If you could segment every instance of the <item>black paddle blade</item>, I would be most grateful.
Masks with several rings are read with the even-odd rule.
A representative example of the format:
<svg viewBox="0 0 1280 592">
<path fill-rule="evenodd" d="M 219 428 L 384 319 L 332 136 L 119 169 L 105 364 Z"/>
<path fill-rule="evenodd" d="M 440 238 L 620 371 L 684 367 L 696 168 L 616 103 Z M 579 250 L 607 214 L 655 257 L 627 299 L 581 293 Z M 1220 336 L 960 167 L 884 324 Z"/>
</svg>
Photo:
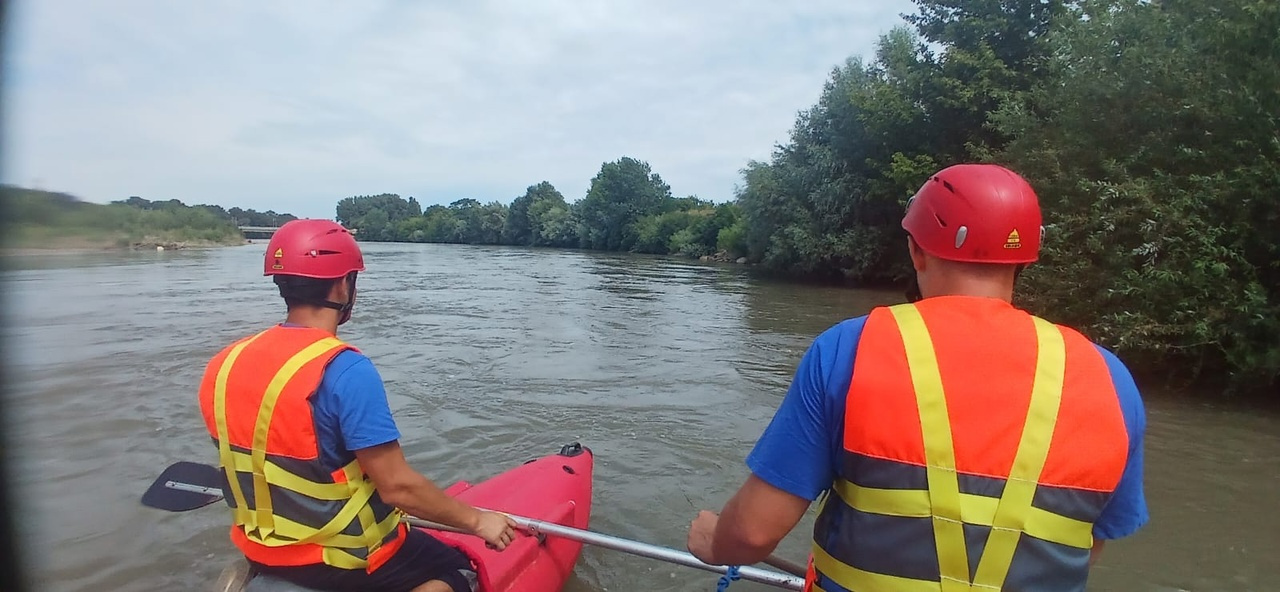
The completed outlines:
<svg viewBox="0 0 1280 592">
<path fill-rule="evenodd" d="M 222 499 L 222 493 L 220 489 L 222 478 L 220 470 L 212 466 L 184 461 L 180 461 L 168 467 L 141 497 L 142 504 L 146 506 L 176 512 L 181 512 L 199 508 Z"/>
</svg>

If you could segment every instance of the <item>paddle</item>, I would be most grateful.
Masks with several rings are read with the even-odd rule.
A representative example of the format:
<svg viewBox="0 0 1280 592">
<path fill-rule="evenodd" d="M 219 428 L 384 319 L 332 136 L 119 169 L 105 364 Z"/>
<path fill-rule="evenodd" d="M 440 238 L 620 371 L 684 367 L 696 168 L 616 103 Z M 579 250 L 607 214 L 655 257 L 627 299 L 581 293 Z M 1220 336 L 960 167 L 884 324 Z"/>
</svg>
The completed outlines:
<svg viewBox="0 0 1280 592">
<path fill-rule="evenodd" d="M 141 502 L 147 506 L 176 512 L 180 512 L 197 509 L 223 499 L 220 487 L 220 470 L 214 466 L 185 461 L 180 461 L 166 468 L 142 496 Z"/>
<path fill-rule="evenodd" d="M 194 510 L 222 499 L 220 470 L 212 466 L 183 461 L 170 466 L 155 480 L 142 497 L 142 503 L 149 507 L 177 512 Z M 533 534 L 541 533 L 596 546 L 721 574 L 729 569 L 725 566 L 715 566 L 704 563 L 689 553 L 668 548 L 504 513 L 520 528 Z M 738 572 L 741 579 L 792 590 L 802 590 L 804 567 L 771 555 L 766 561 L 770 565 L 788 571 L 789 575 L 746 566 L 740 567 Z M 408 516 L 404 521 L 415 526 L 465 534 L 471 534 L 460 529 Z"/>
</svg>

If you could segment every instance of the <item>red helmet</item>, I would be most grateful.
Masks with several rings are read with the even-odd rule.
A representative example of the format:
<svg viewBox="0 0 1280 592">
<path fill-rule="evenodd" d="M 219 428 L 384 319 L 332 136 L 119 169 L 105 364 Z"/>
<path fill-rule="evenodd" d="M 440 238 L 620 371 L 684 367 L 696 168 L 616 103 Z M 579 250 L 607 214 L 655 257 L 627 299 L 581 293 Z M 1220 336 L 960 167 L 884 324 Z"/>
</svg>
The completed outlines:
<svg viewBox="0 0 1280 592">
<path fill-rule="evenodd" d="M 902 226 L 923 250 L 941 259 L 964 262 L 1015 264 L 1031 263 L 1037 260 L 1043 232 L 1041 213 L 1037 197 L 1030 185 L 1019 175 L 999 165 L 987 164 L 962 164 L 949 167 L 933 175 L 908 202 Z"/>
<path fill-rule="evenodd" d="M 325 279 L 340 278 L 351 272 L 364 270 L 362 253 L 355 240 L 348 230 L 333 221 L 317 219 L 300 219 L 287 222 L 276 231 L 269 242 L 265 254 L 264 275 L 286 275 Z"/>
</svg>

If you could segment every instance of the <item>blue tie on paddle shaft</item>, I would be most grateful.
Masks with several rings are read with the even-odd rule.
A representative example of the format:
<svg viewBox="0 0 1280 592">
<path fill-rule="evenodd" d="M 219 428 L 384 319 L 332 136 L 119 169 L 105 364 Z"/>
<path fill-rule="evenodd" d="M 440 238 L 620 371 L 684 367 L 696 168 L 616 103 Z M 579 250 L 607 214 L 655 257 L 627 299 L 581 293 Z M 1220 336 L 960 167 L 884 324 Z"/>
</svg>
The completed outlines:
<svg viewBox="0 0 1280 592">
<path fill-rule="evenodd" d="M 721 577 L 718 582 L 716 592 L 726 592 L 732 582 L 740 579 L 739 569 L 738 566 L 730 566 L 727 570 Z"/>
</svg>

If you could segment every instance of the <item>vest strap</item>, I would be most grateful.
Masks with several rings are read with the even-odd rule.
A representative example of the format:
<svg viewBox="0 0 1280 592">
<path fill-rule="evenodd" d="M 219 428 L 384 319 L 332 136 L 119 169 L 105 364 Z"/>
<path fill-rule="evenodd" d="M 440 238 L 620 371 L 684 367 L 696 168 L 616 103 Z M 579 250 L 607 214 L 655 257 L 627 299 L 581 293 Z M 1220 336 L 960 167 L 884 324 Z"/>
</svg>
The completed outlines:
<svg viewBox="0 0 1280 592">
<path fill-rule="evenodd" d="M 1027 524 L 1038 482 L 1047 458 L 1060 406 L 1065 376 L 1065 345 L 1061 333 L 1055 326 L 1037 317 L 1033 317 L 1038 344 L 1035 376 L 1026 420 L 1015 458 L 992 523 L 992 530 L 975 574 L 974 583 L 976 587 L 1000 589 L 1010 569 L 1018 541 Z"/>
<path fill-rule="evenodd" d="M 882 515 L 910 518 L 927 518 L 932 515 L 927 491 L 920 490 L 884 489 L 863 487 L 843 479 L 837 479 L 832 489 L 845 504 L 859 511 Z M 1093 543 L 1092 524 L 1032 506 L 1027 511 L 1023 528 L 1027 535 L 1051 542 L 1078 548 L 1091 548 Z M 1000 499 L 960 492 L 962 519 L 964 523 L 990 527 L 994 526 Z"/>
<path fill-rule="evenodd" d="M 876 573 L 859 569 L 841 562 L 830 555 L 820 546 L 813 547 L 813 565 L 820 573 L 846 588 L 858 592 L 940 592 L 943 588 L 942 583 Z"/>
<path fill-rule="evenodd" d="M 925 454 L 929 497 L 943 592 L 970 590 L 970 577 L 951 427 L 942 380 L 933 345 L 922 315 L 914 305 L 899 305 L 889 309 L 898 325 L 904 343 L 907 360 L 917 400 Z"/>
<path fill-rule="evenodd" d="M 230 440 L 226 414 L 226 388 L 231 369 L 244 349 L 267 331 L 263 331 L 233 346 L 224 360 L 216 375 L 213 399 L 213 411 L 216 426 L 220 463 L 225 474 L 234 503 L 233 518 L 236 524 L 245 524 L 251 520 L 251 514 L 238 478 L 237 479 L 234 457 L 230 447 Z"/>
<path fill-rule="evenodd" d="M 311 498 L 327 501 L 346 500 L 351 491 L 351 487 L 345 483 L 323 483 L 311 481 L 293 473 L 269 459 L 267 459 L 263 468 L 263 472 L 269 485 L 285 488 Z M 253 469 L 251 454 L 233 450 L 231 454 L 236 472 L 251 474 Z"/>
</svg>

